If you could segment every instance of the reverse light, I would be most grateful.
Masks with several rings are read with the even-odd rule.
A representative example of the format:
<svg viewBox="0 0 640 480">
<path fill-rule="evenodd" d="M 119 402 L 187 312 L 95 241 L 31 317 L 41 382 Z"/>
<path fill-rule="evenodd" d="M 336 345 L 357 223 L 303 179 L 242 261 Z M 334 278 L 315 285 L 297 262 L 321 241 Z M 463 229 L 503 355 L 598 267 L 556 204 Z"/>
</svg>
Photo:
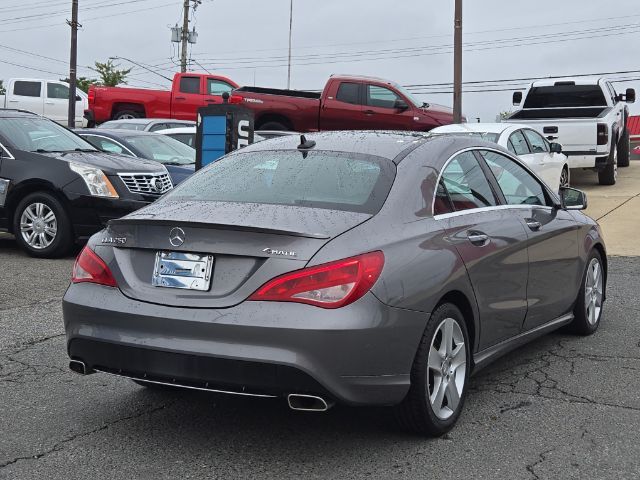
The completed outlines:
<svg viewBox="0 0 640 480">
<path fill-rule="evenodd" d="M 272 279 L 255 292 L 249 299 L 255 301 L 271 301 L 303 303 L 330 309 L 340 308 L 356 301 L 371 289 L 381 274 L 384 264 L 384 255 L 380 250 L 361 255 L 296 271 Z"/>
<path fill-rule="evenodd" d="M 72 283 L 81 283 L 85 282 L 98 284 L 113 287 L 117 287 L 116 281 L 107 265 L 96 253 L 87 246 L 85 246 L 77 257 L 73 268 Z"/>
<path fill-rule="evenodd" d="M 70 169 L 81 176 L 85 183 L 91 195 L 100 197 L 119 198 L 119 196 L 109 179 L 102 170 L 92 167 L 76 163 L 70 162 L 69 167 Z"/>
</svg>

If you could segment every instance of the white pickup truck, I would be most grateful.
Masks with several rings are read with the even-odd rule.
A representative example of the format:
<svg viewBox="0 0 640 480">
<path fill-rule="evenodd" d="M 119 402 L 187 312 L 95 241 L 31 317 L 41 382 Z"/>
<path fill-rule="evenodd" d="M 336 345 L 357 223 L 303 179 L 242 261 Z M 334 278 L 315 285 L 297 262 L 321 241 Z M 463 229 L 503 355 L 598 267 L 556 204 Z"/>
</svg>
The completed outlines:
<svg viewBox="0 0 640 480">
<path fill-rule="evenodd" d="M 0 96 L 0 108 L 16 109 L 25 110 L 44 116 L 67 127 L 68 111 L 69 85 L 61 81 L 38 79 L 9 79 L 6 85 L 6 94 Z M 88 97 L 83 91 L 76 89 L 76 107 L 75 124 L 76 128 L 86 126 L 86 120 L 83 116 L 84 110 L 88 108 Z"/>
<path fill-rule="evenodd" d="M 597 171 L 600 185 L 615 185 L 617 176 L 617 167 L 629 166 L 629 134 L 627 128 L 627 120 L 630 114 L 626 104 L 635 102 L 635 91 L 628 88 L 624 94 L 617 94 L 610 81 L 603 78 L 563 78 L 537 81 L 530 85 L 524 96 L 522 92 L 514 92 L 513 99 L 514 105 L 522 105 L 521 109 L 512 114 L 506 121 L 510 123 L 520 123 L 529 125 L 550 140 L 563 144 L 563 154 L 567 155 L 570 168 L 590 168 Z"/>
</svg>

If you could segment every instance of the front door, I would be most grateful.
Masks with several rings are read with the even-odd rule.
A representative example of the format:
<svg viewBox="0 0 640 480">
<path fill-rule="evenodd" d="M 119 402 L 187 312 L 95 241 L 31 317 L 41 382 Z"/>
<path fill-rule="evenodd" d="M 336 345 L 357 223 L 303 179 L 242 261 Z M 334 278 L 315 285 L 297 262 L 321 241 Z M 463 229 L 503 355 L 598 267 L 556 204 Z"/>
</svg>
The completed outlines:
<svg viewBox="0 0 640 480">
<path fill-rule="evenodd" d="M 446 220 L 445 228 L 448 241 L 454 245 L 465 264 L 477 301 L 480 317 L 480 350 L 490 347 L 519 333 L 526 315 L 527 303 L 526 293 L 528 273 L 527 234 L 521 222 L 509 209 L 499 205 L 498 199 L 487 178 L 487 173 L 473 153 L 469 151 L 454 157 L 443 170 L 441 187 L 448 195 L 453 213 L 437 216 Z"/>
<path fill-rule="evenodd" d="M 319 126 L 320 130 L 355 130 L 364 129 L 365 125 L 362 114 L 362 104 L 364 96 L 363 87 L 363 83 L 353 82 L 332 82 L 322 103 L 320 115 L 320 122 Z"/>
<path fill-rule="evenodd" d="M 525 169 L 515 161 L 504 155 L 491 151 L 481 151 L 482 155 L 494 175 L 507 203 L 513 207 L 512 211 L 518 218 L 526 232 L 529 261 L 529 271 L 527 291 L 528 309 L 523 329 L 529 330 L 555 319 L 571 311 L 574 299 L 567 295 L 567 290 L 580 283 L 581 272 L 577 230 L 578 226 L 570 213 L 554 206 L 549 193 L 543 185 Z"/>
<path fill-rule="evenodd" d="M 369 84 L 365 86 L 366 95 L 363 110 L 363 117 L 366 129 L 375 130 L 409 130 L 413 128 L 415 123 L 413 111 L 410 104 L 396 93 L 390 89 L 382 86 Z M 398 107 L 399 103 L 403 103 L 409 107 L 404 109 Z"/>
<path fill-rule="evenodd" d="M 205 78 L 197 76 L 182 76 L 179 81 L 178 92 L 173 92 L 172 103 L 172 117 L 178 119 L 195 121 L 197 116 L 197 110 L 204 105 L 202 91 L 202 83 Z"/>
</svg>

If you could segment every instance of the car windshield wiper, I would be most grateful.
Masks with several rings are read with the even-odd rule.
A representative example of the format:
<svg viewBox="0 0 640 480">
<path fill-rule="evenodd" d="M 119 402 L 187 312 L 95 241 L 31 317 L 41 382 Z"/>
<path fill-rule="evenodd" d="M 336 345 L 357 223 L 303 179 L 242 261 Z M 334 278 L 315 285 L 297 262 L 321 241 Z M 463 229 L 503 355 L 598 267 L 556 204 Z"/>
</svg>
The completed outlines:
<svg viewBox="0 0 640 480">
<path fill-rule="evenodd" d="M 48 150 L 39 148 L 39 149 L 34 150 L 31 152 L 42 153 L 63 153 L 66 151 L 60 150 Z"/>
<path fill-rule="evenodd" d="M 80 152 L 97 152 L 100 150 L 94 149 L 89 149 L 75 148 L 75 149 L 71 151 Z"/>
</svg>

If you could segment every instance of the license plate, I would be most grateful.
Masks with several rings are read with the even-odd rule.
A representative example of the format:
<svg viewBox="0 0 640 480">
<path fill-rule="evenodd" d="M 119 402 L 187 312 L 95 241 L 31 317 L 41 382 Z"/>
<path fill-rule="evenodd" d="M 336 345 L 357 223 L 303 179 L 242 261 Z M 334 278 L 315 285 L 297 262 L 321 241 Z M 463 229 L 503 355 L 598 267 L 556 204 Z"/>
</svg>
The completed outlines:
<svg viewBox="0 0 640 480">
<path fill-rule="evenodd" d="M 212 255 L 164 251 L 159 251 L 156 256 L 152 281 L 152 285 L 158 287 L 185 289 L 191 290 L 206 291 L 210 288 L 211 276 L 214 259 Z"/>
</svg>

